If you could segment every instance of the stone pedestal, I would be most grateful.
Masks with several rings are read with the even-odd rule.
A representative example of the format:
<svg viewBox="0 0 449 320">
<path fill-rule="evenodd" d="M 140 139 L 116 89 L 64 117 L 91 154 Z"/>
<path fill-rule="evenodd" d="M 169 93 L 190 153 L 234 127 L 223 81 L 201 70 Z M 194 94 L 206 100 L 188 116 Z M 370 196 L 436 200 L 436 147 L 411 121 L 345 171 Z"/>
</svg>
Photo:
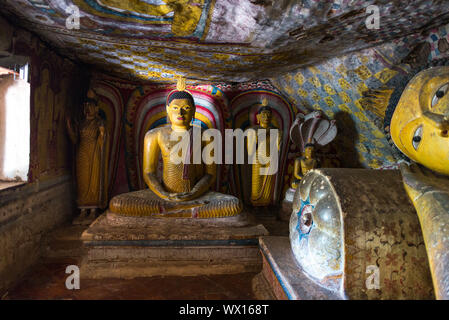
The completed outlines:
<svg viewBox="0 0 449 320">
<path fill-rule="evenodd" d="M 145 277 L 159 275 L 181 275 L 185 276 L 250 272 L 256 272 L 261 269 L 262 261 L 258 248 L 258 236 L 266 236 L 268 232 L 263 225 L 257 225 L 243 213 L 236 217 L 212 219 L 180 219 L 176 218 L 160 219 L 125 217 L 110 213 L 106 213 L 101 216 L 83 233 L 81 238 L 86 248 L 87 254 L 83 260 L 81 267 L 81 277 L 88 278 L 106 278 L 111 277 L 126 278 Z"/>
<path fill-rule="evenodd" d="M 297 264 L 290 247 L 290 241 L 288 237 L 260 237 L 260 249 L 262 254 L 263 262 L 262 272 L 253 279 L 253 286 L 257 299 L 267 299 L 270 297 L 280 300 L 332 300 L 343 299 L 339 294 L 326 289 L 320 286 L 305 275 Z"/>
</svg>

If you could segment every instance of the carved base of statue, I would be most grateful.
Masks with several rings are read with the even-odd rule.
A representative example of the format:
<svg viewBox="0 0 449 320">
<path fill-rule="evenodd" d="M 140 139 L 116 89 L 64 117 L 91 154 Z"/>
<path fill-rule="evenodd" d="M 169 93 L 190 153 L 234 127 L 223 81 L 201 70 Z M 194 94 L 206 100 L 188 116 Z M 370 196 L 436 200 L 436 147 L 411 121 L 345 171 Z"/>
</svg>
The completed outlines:
<svg viewBox="0 0 449 320">
<path fill-rule="evenodd" d="M 312 280 L 305 274 L 301 272 L 296 262 L 290 245 L 290 241 L 288 237 L 276 236 L 269 236 L 259 238 L 260 248 L 262 254 L 263 264 L 262 271 L 253 278 L 252 285 L 254 294 L 258 300 L 342 300 L 342 297 L 338 294 L 328 290 Z"/>
<path fill-rule="evenodd" d="M 194 218 L 203 219 L 232 217 L 238 215 L 242 210 L 242 205 L 238 198 L 228 195 L 215 192 L 209 192 L 192 201 L 177 202 L 161 199 L 150 190 L 147 189 L 139 191 L 118 195 L 111 200 L 109 208 L 110 212 L 126 216 L 160 218 Z"/>
<path fill-rule="evenodd" d="M 203 204 L 202 211 L 186 208 L 176 213 L 172 212 L 169 219 L 165 216 L 158 218 L 158 214 L 151 216 L 134 216 L 119 214 L 109 211 L 97 218 L 83 234 L 81 238 L 88 252 L 81 264 L 81 275 L 85 278 L 102 278 L 106 277 L 129 278 L 168 275 L 182 275 L 186 276 L 251 272 L 257 272 L 261 267 L 262 262 L 258 244 L 258 237 L 268 235 L 268 232 L 263 225 L 255 223 L 252 215 L 245 212 L 231 216 L 219 218 L 197 219 L 191 217 L 193 211 L 198 211 L 199 215 L 208 214 L 207 205 Z M 229 212 L 237 212 L 237 206 Z M 204 200 L 208 196 L 199 198 Z M 216 199 L 214 194 L 209 195 Z M 130 194 L 135 196 L 138 192 Z"/>
</svg>

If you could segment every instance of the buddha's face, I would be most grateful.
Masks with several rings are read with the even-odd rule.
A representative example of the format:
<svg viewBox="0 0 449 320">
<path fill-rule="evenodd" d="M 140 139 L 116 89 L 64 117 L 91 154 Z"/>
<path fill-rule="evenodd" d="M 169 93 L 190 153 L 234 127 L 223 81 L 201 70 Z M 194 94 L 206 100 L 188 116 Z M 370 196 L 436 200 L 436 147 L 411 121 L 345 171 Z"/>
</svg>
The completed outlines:
<svg viewBox="0 0 449 320">
<path fill-rule="evenodd" d="M 179 128 L 189 128 L 192 120 L 195 114 L 195 108 L 188 99 L 173 99 L 167 107 L 167 114 L 172 125 Z"/>
<path fill-rule="evenodd" d="M 95 117 L 98 114 L 99 108 L 95 103 L 90 102 L 86 102 L 84 105 L 84 111 L 86 118 L 91 119 Z"/>
<path fill-rule="evenodd" d="M 406 155 L 411 159 L 435 171 L 449 175 L 449 67 L 440 67 L 426 70 L 418 74 L 406 87 L 396 108 L 391 121 L 391 136 L 396 146 Z"/>
<path fill-rule="evenodd" d="M 258 123 L 259 123 L 261 127 L 266 128 L 271 124 L 272 118 L 272 112 L 268 110 L 264 110 L 258 114 L 257 117 Z"/>
<path fill-rule="evenodd" d="M 304 151 L 304 155 L 306 159 L 312 159 L 314 147 L 312 146 L 307 146 Z"/>
</svg>

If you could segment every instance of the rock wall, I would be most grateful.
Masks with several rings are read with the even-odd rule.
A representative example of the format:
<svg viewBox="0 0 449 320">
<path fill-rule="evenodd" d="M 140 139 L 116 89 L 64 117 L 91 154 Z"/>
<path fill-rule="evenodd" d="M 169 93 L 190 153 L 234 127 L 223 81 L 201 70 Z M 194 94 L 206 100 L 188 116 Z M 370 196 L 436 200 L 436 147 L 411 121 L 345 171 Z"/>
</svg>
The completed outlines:
<svg viewBox="0 0 449 320">
<path fill-rule="evenodd" d="M 45 233 L 69 220 L 73 214 L 74 204 L 74 194 L 72 190 L 71 161 L 72 148 L 65 130 L 65 118 L 77 113 L 81 98 L 85 95 L 81 85 L 86 83 L 82 69 L 70 61 L 61 57 L 35 36 L 19 28 L 12 27 L 10 23 L 2 19 L 0 23 L 0 30 L 12 30 L 9 37 L 2 37 L 0 63 L 6 63 L 18 57 L 29 62 L 31 67 L 30 74 L 31 93 L 30 104 L 30 165 L 27 182 L 22 185 L 0 190 L 0 294 L 13 284 L 39 259 L 40 243 Z"/>
<path fill-rule="evenodd" d="M 0 212 L 0 294 L 25 274 L 32 265 L 38 262 L 40 255 L 41 241 L 46 233 L 58 226 L 68 221 L 73 214 L 73 192 L 71 180 L 71 176 L 63 176 L 41 184 L 35 183 L 1 191 Z"/>
</svg>

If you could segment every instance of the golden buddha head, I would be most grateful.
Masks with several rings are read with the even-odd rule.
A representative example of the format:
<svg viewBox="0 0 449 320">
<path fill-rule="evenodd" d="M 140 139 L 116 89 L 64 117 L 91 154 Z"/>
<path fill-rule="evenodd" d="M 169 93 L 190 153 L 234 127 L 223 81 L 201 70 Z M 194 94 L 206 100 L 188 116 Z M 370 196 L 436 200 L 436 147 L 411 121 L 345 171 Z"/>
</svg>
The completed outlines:
<svg viewBox="0 0 449 320">
<path fill-rule="evenodd" d="M 309 143 L 305 145 L 304 152 L 304 157 L 307 159 L 311 159 L 313 158 L 314 144 L 311 144 Z"/>
<path fill-rule="evenodd" d="M 194 117 L 196 109 L 193 97 L 191 94 L 186 91 L 175 91 L 168 96 L 167 102 L 166 109 L 169 120 L 172 125 L 173 126 L 181 128 L 189 128 L 192 121 Z"/>
<path fill-rule="evenodd" d="M 83 104 L 83 110 L 84 114 L 87 119 L 91 119 L 97 116 L 99 109 L 97 97 L 96 93 L 92 90 L 89 90 L 86 98 Z"/>
<path fill-rule="evenodd" d="M 449 67 L 439 67 L 435 68 L 431 68 L 421 72 L 411 80 L 404 91 L 396 108 L 393 114 L 390 125 L 391 137 L 396 146 L 409 158 L 435 171 L 449 175 Z"/>
<path fill-rule="evenodd" d="M 272 121 L 272 112 L 271 107 L 270 107 L 264 103 L 262 103 L 262 105 L 258 112 L 256 116 L 257 122 L 262 128 L 268 128 L 270 125 Z"/>
</svg>

